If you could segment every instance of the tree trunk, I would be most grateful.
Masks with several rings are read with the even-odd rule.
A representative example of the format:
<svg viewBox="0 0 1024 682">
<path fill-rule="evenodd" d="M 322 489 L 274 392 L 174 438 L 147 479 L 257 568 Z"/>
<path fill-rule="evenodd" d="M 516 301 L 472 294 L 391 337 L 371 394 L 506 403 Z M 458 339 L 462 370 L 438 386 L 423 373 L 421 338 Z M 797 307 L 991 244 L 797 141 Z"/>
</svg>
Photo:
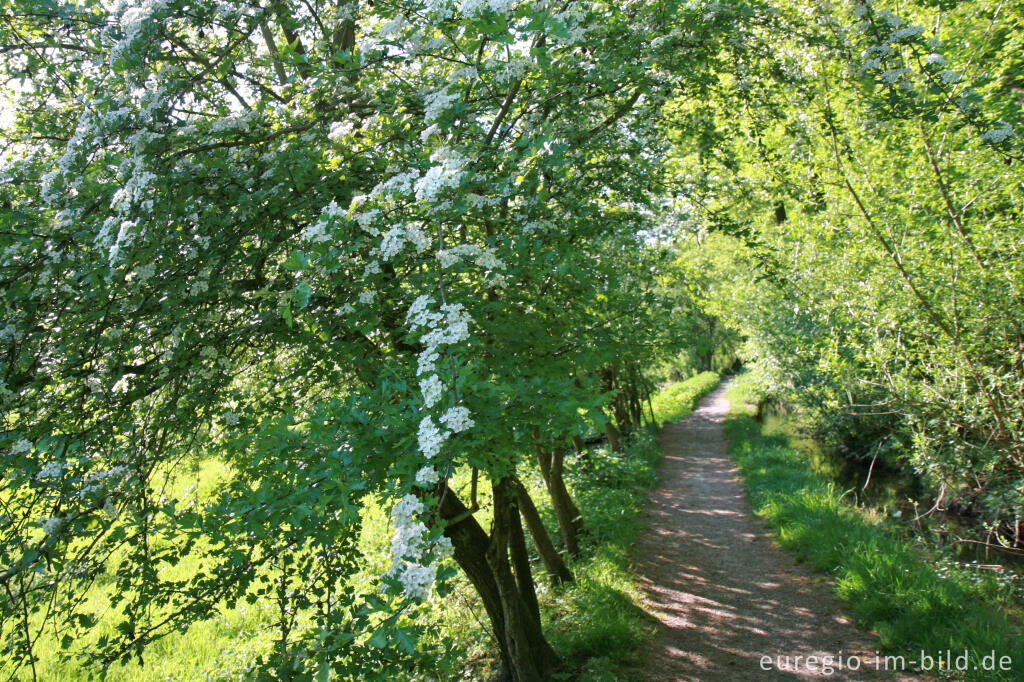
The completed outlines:
<svg viewBox="0 0 1024 682">
<path fill-rule="evenodd" d="M 605 424 L 605 430 L 609 444 L 610 449 L 615 452 L 622 452 L 621 435 L 611 420 L 607 420 Z"/>
<path fill-rule="evenodd" d="M 455 560 L 465 572 L 482 600 L 498 644 L 504 677 L 515 682 L 532 682 L 548 678 L 558 668 L 558 659 L 544 637 L 538 621 L 524 600 L 509 565 L 510 513 L 515 511 L 506 495 L 495 486 L 495 517 L 494 532 L 490 538 L 452 490 L 445 491 L 439 509 L 440 517 L 447 521 L 458 519 L 446 525 L 444 533 L 452 542 Z"/>
<path fill-rule="evenodd" d="M 574 578 L 551 541 L 550 537 L 528 492 L 521 482 L 517 482 L 516 491 L 519 511 L 525 521 L 537 550 L 553 585 L 564 583 L 573 582 Z"/>
<path fill-rule="evenodd" d="M 490 540 L 487 534 L 450 488 L 444 492 L 439 510 L 441 518 L 447 521 L 456 518 L 461 518 L 457 522 L 446 525 L 444 533 L 452 542 L 454 558 L 465 573 L 481 598 L 492 626 L 494 636 L 499 648 L 503 670 L 508 677 L 512 677 L 512 662 L 509 656 L 505 626 L 504 610 L 502 606 L 499 590 L 492 571 L 485 557 L 485 552 Z"/>
<path fill-rule="evenodd" d="M 512 498 L 512 505 L 517 508 L 510 514 L 509 529 L 509 551 L 511 562 L 519 592 L 537 626 L 540 627 L 540 611 L 527 548 L 519 511 L 515 499 L 518 495 L 518 482 L 509 480 L 505 494 Z"/>
<path fill-rule="evenodd" d="M 589 470 L 591 462 L 590 454 L 585 443 L 580 435 L 575 434 L 570 437 L 574 448 L 580 455 L 579 459 L 583 461 L 583 470 Z"/>
<path fill-rule="evenodd" d="M 582 515 L 569 493 L 564 481 L 564 449 L 556 448 L 551 454 L 551 469 L 549 487 L 559 525 L 566 537 L 566 547 L 571 556 L 577 557 L 579 553 L 578 536 L 584 531 Z"/>
<path fill-rule="evenodd" d="M 491 537 L 485 555 L 497 585 L 504 613 L 506 638 L 509 657 L 515 682 L 539 682 L 550 678 L 558 667 L 558 658 L 544 637 L 538 620 L 530 614 L 530 608 L 523 599 L 510 567 L 508 551 L 512 532 L 512 519 L 516 511 L 507 492 L 510 480 L 506 478 L 495 482 L 493 488 L 494 511 Z"/>
<path fill-rule="evenodd" d="M 534 446 L 541 472 L 550 496 L 564 545 L 569 556 L 578 557 L 579 551 L 577 535 L 582 531 L 582 518 L 578 509 L 572 500 L 564 484 L 563 471 L 563 454 L 557 449 L 549 451 L 544 449 L 539 441 L 535 439 Z"/>
</svg>

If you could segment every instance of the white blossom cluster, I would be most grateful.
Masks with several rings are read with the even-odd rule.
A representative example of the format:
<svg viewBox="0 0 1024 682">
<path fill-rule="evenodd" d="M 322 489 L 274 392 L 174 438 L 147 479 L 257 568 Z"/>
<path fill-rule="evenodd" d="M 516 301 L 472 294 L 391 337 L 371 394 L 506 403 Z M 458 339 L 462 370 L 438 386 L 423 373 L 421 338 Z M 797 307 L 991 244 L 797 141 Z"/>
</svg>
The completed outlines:
<svg viewBox="0 0 1024 682">
<path fill-rule="evenodd" d="M 323 208 L 317 221 L 313 224 L 306 227 L 302 234 L 302 239 L 315 243 L 328 241 L 332 238 L 327 234 L 327 230 L 333 223 L 344 215 L 344 212 L 333 199 L 327 206 Z"/>
<path fill-rule="evenodd" d="M 439 479 L 439 474 L 433 466 L 428 465 L 419 469 L 416 475 L 416 483 L 421 486 L 426 487 L 435 484 Z"/>
<path fill-rule="evenodd" d="M 420 387 L 425 410 L 433 409 L 441 400 L 448 389 L 436 370 L 443 346 L 458 343 L 468 338 L 471 319 L 460 303 L 438 305 L 430 295 L 421 295 L 414 300 L 406 313 L 406 323 L 411 332 L 420 332 L 424 350 L 419 354 L 417 375 L 421 376 Z M 406 495 L 393 509 L 391 513 L 394 529 L 391 546 L 393 566 L 392 573 L 401 583 L 406 595 L 419 599 L 428 599 L 436 574 L 436 567 L 423 563 L 425 527 L 413 517 L 426 509 L 414 495 Z M 443 427 L 428 413 L 421 418 L 417 434 L 418 450 L 425 460 L 431 460 L 439 455 L 445 443 L 452 435 L 471 428 L 474 424 L 469 409 L 461 406 L 452 406 L 439 419 Z M 429 463 L 419 467 L 415 477 L 416 485 L 424 487 L 432 486 L 440 480 L 439 472 Z M 437 541 L 440 554 L 450 553 L 450 541 L 443 537 Z"/>
<path fill-rule="evenodd" d="M 429 245 L 429 239 L 420 227 L 414 224 L 408 224 L 392 228 L 385 234 L 376 250 L 383 261 L 388 261 L 396 255 L 408 242 L 417 253 L 422 253 Z"/>
<path fill-rule="evenodd" d="M 331 124 L 328 135 L 329 139 L 337 144 L 341 144 L 345 138 L 352 134 L 357 128 L 357 122 L 351 118 L 336 122 Z"/>
<path fill-rule="evenodd" d="M 901 28 L 894 30 L 892 34 L 889 37 L 889 42 L 897 42 L 920 35 L 924 32 L 924 28 L 919 25 L 909 24 Z"/>
<path fill-rule="evenodd" d="M 426 9 L 440 19 L 447 19 L 453 17 L 453 9 L 451 0 L 427 0 L 424 4 Z"/>
<path fill-rule="evenodd" d="M 107 491 L 129 482 L 132 476 L 130 469 L 124 465 L 117 465 L 105 471 L 89 472 L 84 476 L 82 488 L 79 492 L 80 499 L 84 499 L 101 491 Z"/>
<path fill-rule="evenodd" d="M 998 144 L 1010 138 L 1016 137 L 1016 134 L 1012 127 L 1007 122 L 1000 120 L 1001 126 L 987 131 L 981 134 L 981 139 L 990 143 Z"/>
<path fill-rule="evenodd" d="M 452 432 L 458 433 L 467 430 L 475 425 L 474 419 L 472 420 L 470 411 L 466 408 L 462 406 L 455 406 L 446 411 L 444 415 L 440 418 L 441 423 L 448 427 Z"/>
<path fill-rule="evenodd" d="M 451 435 L 451 431 L 447 430 L 441 430 L 430 415 L 422 417 L 419 427 L 417 437 L 420 451 L 426 459 L 431 459 L 439 454 L 444 443 Z"/>
<path fill-rule="evenodd" d="M 441 399 L 444 389 L 443 384 L 435 373 L 420 381 L 420 386 L 423 397 L 424 403 L 428 408 L 433 406 Z"/>
<path fill-rule="evenodd" d="M 39 522 L 45 534 L 49 536 L 55 534 L 59 529 L 63 523 L 63 519 L 57 515 L 53 517 L 39 519 Z"/>
<path fill-rule="evenodd" d="M 432 549 L 426 538 L 428 528 L 416 517 L 427 509 L 415 495 L 407 494 L 392 508 L 390 516 L 394 530 L 391 543 L 392 563 L 391 574 L 399 580 L 406 595 L 423 601 L 429 598 L 436 578 L 436 566 L 423 563 L 426 552 L 431 549 L 440 556 L 449 556 L 452 550 L 450 540 L 443 536 L 434 542 Z"/>
<path fill-rule="evenodd" d="M 110 63 L 112 64 L 124 54 L 142 34 L 147 24 L 152 21 L 152 15 L 161 10 L 167 5 L 167 0 L 147 0 L 141 3 L 121 2 L 114 8 L 114 14 L 121 12 L 119 20 L 120 27 L 123 31 L 123 39 L 113 45 L 110 52 Z"/>
<path fill-rule="evenodd" d="M 481 13 L 488 8 L 494 12 L 503 15 L 507 15 L 515 5 L 515 0 L 461 0 L 459 7 L 459 11 L 466 16 L 475 16 Z"/>
<path fill-rule="evenodd" d="M 47 463 L 46 463 L 36 475 L 34 480 L 41 481 L 48 479 L 53 479 L 60 478 L 65 468 L 65 463 L 58 461 L 52 461 Z"/>
<path fill-rule="evenodd" d="M 441 118 L 447 111 L 460 97 L 460 93 L 449 93 L 447 85 L 435 91 L 432 91 L 424 94 L 424 121 L 429 124 Z"/>
<path fill-rule="evenodd" d="M 897 68 L 895 69 L 890 69 L 883 72 L 880 77 L 883 81 L 890 84 L 894 84 L 906 78 L 910 71 L 908 68 Z"/>
<path fill-rule="evenodd" d="M 420 178 L 415 182 L 413 187 L 416 199 L 428 203 L 433 202 L 444 189 L 457 187 L 465 174 L 464 168 L 468 160 L 456 151 L 443 147 L 430 156 L 431 162 L 435 164 Z"/>
<path fill-rule="evenodd" d="M 10 449 L 10 454 L 15 455 L 27 453 L 33 448 L 33 444 L 27 439 L 22 438 L 16 442 L 14 446 Z"/>
<path fill-rule="evenodd" d="M 451 267 L 461 259 L 472 260 L 480 267 L 486 270 L 496 270 L 504 268 L 504 264 L 497 256 L 494 250 L 488 247 L 481 247 L 470 244 L 461 244 L 450 248 L 437 251 L 436 256 L 444 269 Z"/>
</svg>

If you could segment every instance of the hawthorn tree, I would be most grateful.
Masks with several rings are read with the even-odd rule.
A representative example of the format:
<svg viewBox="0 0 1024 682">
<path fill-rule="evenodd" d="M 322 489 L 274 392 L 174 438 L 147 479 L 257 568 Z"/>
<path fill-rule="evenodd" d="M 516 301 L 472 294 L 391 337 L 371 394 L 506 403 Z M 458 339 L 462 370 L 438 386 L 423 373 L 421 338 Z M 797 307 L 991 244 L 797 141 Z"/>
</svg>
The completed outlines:
<svg viewBox="0 0 1024 682">
<path fill-rule="evenodd" d="M 35 651 L 44 636 L 87 662 L 142 659 L 147 644 L 242 600 L 273 599 L 279 607 L 279 636 L 258 672 L 272 678 L 384 678 L 407 669 L 419 628 L 415 618 L 451 555 L 481 596 L 509 679 L 542 680 L 561 665 L 543 636 L 516 507 L 516 468 L 540 430 L 564 438 L 582 427 L 581 413 L 608 400 L 586 377 L 610 352 L 587 338 L 625 320 L 651 289 L 641 233 L 653 219 L 647 206 L 658 171 L 656 112 L 678 80 L 679 62 L 717 49 L 720 15 L 676 2 L 634 3 L 488 0 L 215 2 L 176 0 L 123 3 L 2 0 L 0 22 L 4 80 L 13 87 L 17 121 L 4 136 L 0 202 L 0 287 L 4 309 L 0 447 L 8 455 L 0 490 L 0 640 L 5 658 L 35 674 Z M 392 563 L 381 591 L 354 588 L 361 504 L 370 493 L 390 510 Z M 182 466 L 214 458 L 229 472 L 208 499 L 183 498 L 169 492 Z M 492 528 L 486 532 L 450 480 L 460 468 L 485 477 L 493 489 Z M 85 595 L 99 580 L 110 585 L 102 637 L 78 639 L 99 625 Z M 202 569 L 182 575 L 172 568 L 187 557 Z M 639 296 L 608 295 L 608 286 L 635 288 Z M 634 333 L 655 334 L 654 324 L 635 324 Z"/>
</svg>

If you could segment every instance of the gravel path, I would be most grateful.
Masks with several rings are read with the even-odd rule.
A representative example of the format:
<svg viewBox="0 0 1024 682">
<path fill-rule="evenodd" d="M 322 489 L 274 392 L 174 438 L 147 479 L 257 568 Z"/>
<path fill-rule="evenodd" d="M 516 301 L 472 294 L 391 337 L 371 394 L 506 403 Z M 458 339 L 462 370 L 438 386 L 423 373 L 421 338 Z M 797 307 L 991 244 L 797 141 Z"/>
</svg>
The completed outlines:
<svg viewBox="0 0 1024 682">
<path fill-rule="evenodd" d="M 875 679 L 919 679 L 876 671 L 885 665 L 875 658 L 876 644 L 872 637 L 854 628 L 827 587 L 766 539 L 764 527 L 748 514 L 737 470 L 727 457 L 722 423 L 728 412 L 724 384 L 704 399 L 691 417 L 665 427 L 662 439 L 664 458 L 658 470 L 663 481 L 653 493 L 647 509 L 651 526 L 638 544 L 638 567 L 649 613 L 658 621 L 656 636 L 645 646 L 643 668 L 637 672 L 641 679 L 706 682 L 727 681 L 825 679 L 848 680 Z M 827 675 L 822 663 L 827 655 L 833 657 L 833 672 Z M 860 670 L 849 670 L 850 655 L 860 660 Z M 772 657 L 772 663 L 762 665 L 762 656 Z M 818 656 L 817 663 L 808 662 L 807 656 Z"/>
</svg>

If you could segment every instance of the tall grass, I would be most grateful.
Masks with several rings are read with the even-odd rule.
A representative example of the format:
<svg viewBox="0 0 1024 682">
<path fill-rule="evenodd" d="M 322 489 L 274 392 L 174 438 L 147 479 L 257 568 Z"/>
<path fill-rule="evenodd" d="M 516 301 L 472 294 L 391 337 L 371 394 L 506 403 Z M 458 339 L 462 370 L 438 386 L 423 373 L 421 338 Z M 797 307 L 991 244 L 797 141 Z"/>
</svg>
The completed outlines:
<svg viewBox="0 0 1024 682">
<path fill-rule="evenodd" d="M 748 501 L 752 510 L 775 530 L 779 544 L 806 565 L 831 575 L 837 595 L 853 613 L 859 626 L 876 631 L 886 653 L 905 656 L 908 661 L 950 650 L 954 657 L 968 651 L 970 670 L 943 674 L 966 680 L 1024 680 L 1024 651 L 1019 618 L 1012 615 L 1015 597 L 1006 584 L 973 571 L 941 569 L 929 555 L 878 514 L 847 504 L 842 491 L 820 474 L 814 472 L 806 455 L 792 446 L 784 435 L 765 436 L 759 424 L 743 414 L 744 395 L 729 395 L 741 412 L 726 422 L 730 456 L 743 472 Z M 982 658 L 994 651 L 997 657 L 1011 656 L 1013 671 L 983 670 Z"/>
</svg>

